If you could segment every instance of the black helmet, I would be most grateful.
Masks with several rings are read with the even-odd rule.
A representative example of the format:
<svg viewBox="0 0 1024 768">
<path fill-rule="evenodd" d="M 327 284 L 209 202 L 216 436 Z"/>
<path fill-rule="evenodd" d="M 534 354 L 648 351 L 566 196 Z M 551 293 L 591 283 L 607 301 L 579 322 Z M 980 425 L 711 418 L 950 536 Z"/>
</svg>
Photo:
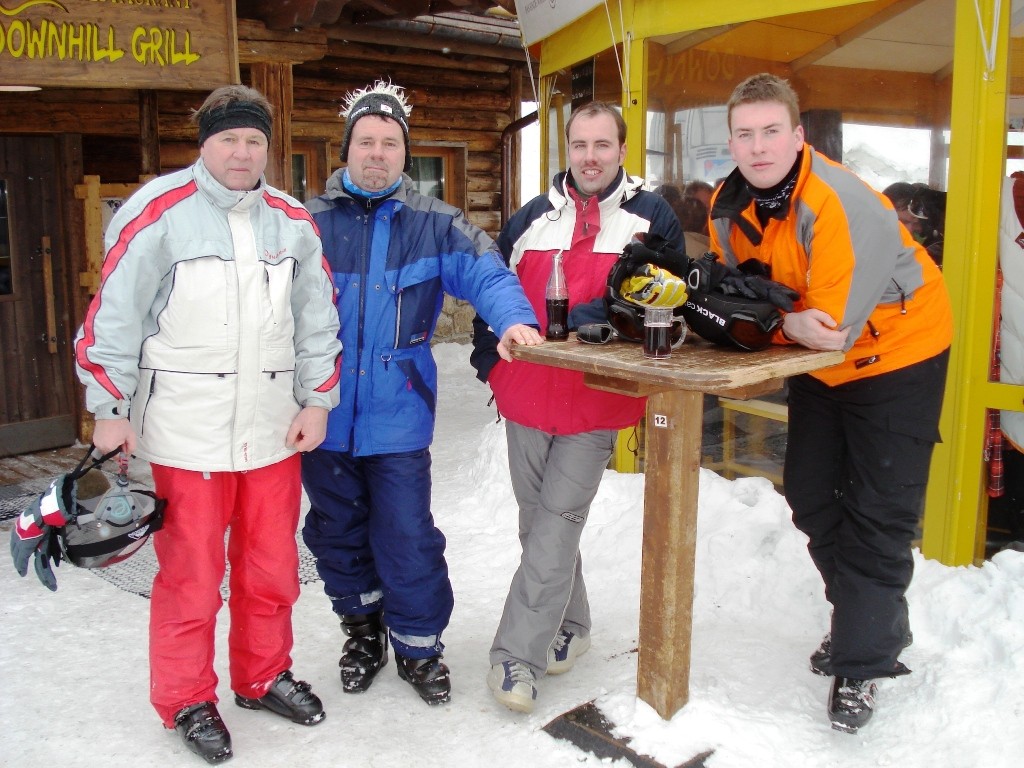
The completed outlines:
<svg viewBox="0 0 1024 768">
<path fill-rule="evenodd" d="M 714 290 L 705 292 L 691 292 L 681 311 L 688 325 L 692 330 L 707 341 L 748 351 L 757 351 L 770 346 L 773 335 L 782 323 L 782 317 L 775 305 L 768 301 L 729 295 Z"/>
<path fill-rule="evenodd" d="M 119 451 L 115 451 L 100 458 L 93 458 L 89 452 L 75 471 L 64 477 L 63 488 L 65 506 L 70 512 L 70 520 L 57 530 L 57 538 L 63 558 L 74 565 L 85 568 L 100 568 L 123 561 L 139 550 L 151 534 L 162 527 L 165 500 L 148 491 L 128 488 L 127 475 L 123 472 L 114 486 L 98 468 L 106 460 Z M 84 467 L 91 457 L 93 463 Z"/>
<path fill-rule="evenodd" d="M 619 256 L 609 272 L 606 283 L 605 302 L 609 323 L 622 339 L 643 343 L 645 306 L 628 301 L 622 296 L 621 287 L 624 281 L 631 277 L 646 264 L 652 264 L 677 275 L 686 275 L 689 270 L 689 260 L 684 253 L 674 250 L 664 238 L 646 233 L 637 233 Z M 681 323 L 673 325 L 673 344 L 678 343 L 683 327 Z M 674 308 L 673 317 L 683 317 L 683 307 Z"/>
</svg>

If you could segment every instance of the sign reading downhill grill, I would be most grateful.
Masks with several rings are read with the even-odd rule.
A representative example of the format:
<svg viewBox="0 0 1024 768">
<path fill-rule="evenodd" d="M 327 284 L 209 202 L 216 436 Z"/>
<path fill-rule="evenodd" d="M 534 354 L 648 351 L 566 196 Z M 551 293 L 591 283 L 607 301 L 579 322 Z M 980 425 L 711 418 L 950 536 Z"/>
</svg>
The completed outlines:
<svg viewBox="0 0 1024 768">
<path fill-rule="evenodd" d="M 150 89 L 205 89 L 239 81 L 234 11 L 234 3 L 217 0 L 0 0 L 0 85 L 10 85 Z"/>
</svg>

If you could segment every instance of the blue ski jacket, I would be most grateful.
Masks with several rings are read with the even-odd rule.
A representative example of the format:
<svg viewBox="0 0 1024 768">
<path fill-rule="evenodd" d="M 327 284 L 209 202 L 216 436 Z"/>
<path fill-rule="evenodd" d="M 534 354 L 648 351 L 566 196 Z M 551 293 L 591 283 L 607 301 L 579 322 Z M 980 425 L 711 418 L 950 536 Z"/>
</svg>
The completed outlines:
<svg viewBox="0 0 1024 768">
<path fill-rule="evenodd" d="M 515 275 L 507 267 L 493 240 L 467 220 L 461 211 L 442 201 L 417 193 L 407 175 L 393 196 L 371 203 L 352 197 L 342 185 L 343 168 L 329 178 L 326 193 L 306 203 L 318 227 L 337 290 L 336 302 L 340 319 L 339 337 L 344 349 L 340 386 L 340 404 L 330 412 L 326 438 L 319 448 L 363 456 L 419 450 L 430 446 L 433 434 L 437 385 L 436 364 L 429 348 L 445 293 L 470 302 L 499 337 L 513 324 L 538 325 L 537 319 Z"/>
</svg>

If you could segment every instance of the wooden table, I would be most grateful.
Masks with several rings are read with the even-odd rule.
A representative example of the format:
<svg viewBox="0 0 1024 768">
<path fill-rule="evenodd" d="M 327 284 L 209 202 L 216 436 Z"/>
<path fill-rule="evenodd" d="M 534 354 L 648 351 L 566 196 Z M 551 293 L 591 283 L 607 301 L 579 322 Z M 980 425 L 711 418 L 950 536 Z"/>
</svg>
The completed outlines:
<svg viewBox="0 0 1024 768">
<path fill-rule="evenodd" d="M 704 393 L 744 399 L 780 389 L 784 378 L 830 366 L 843 360 L 842 352 L 820 352 L 796 346 L 778 346 L 752 353 L 713 346 L 692 335 L 667 361 L 643 359 L 640 344 L 618 341 L 603 345 L 581 344 L 572 333 L 569 340 L 529 347 L 513 345 L 512 354 L 517 359 L 584 372 L 584 381 L 594 388 L 635 396 L 649 396 L 646 410 L 647 424 L 637 693 L 640 698 L 652 706 L 663 718 L 670 719 L 688 701 L 699 471 L 702 454 L 703 397 Z"/>
</svg>

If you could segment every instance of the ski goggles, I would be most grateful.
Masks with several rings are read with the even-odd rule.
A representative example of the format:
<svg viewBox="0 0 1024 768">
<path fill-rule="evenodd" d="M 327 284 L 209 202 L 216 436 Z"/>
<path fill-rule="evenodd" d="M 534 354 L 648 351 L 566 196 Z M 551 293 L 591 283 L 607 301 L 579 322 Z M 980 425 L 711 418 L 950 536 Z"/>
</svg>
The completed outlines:
<svg viewBox="0 0 1024 768">
<path fill-rule="evenodd" d="M 757 351 L 765 348 L 771 344 L 771 340 L 774 333 L 781 321 L 781 317 L 765 326 L 760 318 L 750 313 L 740 311 L 731 315 L 727 320 L 724 332 L 730 342 L 743 351 Z"/>
<path fill-rule="evenodd" d="M 633 342 L 642 343 L 644 339 L 644 318 L 642 309 L 615 304 L 611 304 L 608 309 L 608 324 L 587 324 L 577 329 L 577 339 L 582 342 L 593 344 L 606 344 L 616 336 Z M 677 348 L 685 338 L 685 324 L 682 319 L 676 318 L 671 327 L 670 342 L 673 348 Z"/>
</svg>

